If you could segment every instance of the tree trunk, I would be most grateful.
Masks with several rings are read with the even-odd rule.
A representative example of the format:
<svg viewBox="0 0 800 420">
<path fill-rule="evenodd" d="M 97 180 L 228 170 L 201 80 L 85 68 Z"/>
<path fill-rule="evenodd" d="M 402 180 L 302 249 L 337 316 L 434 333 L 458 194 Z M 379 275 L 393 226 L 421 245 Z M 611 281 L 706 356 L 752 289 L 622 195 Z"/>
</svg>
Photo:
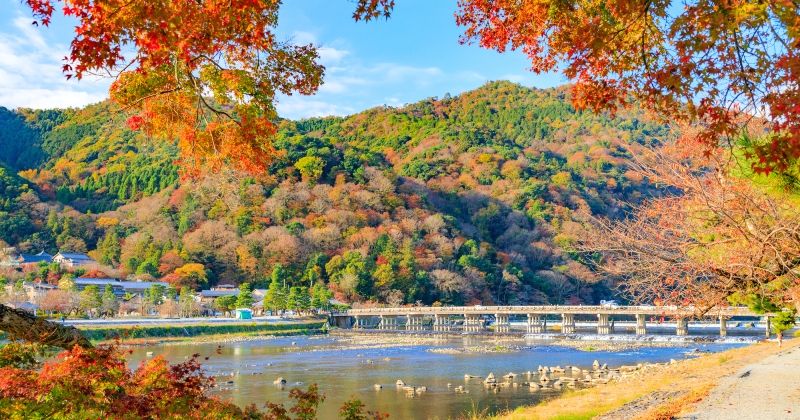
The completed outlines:
<svg viewBox="0 0 800 420">
<path fill-rule="evenodd" d="M 0 329 L 8 334 L 10 338 L 20 339 L 52 346 L 68 349 L 78 346 L 85 348 L 91 348 L 92 346 L 88 339 L 75 327 L 62 325 L 43 319 L 24 311 L 0 304 Z"/>
</svg>

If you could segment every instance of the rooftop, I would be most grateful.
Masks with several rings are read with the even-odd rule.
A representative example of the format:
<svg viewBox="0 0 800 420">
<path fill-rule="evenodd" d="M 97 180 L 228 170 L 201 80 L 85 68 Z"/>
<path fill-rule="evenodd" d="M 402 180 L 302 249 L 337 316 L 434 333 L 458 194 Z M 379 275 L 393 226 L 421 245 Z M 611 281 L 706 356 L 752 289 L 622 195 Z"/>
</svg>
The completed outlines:
<svg viewBox="0 0 800 420">
<path fill-rule="evenodd" d="M 91 260 L 91 258 L 87 255 L 83 253 L 64 252 L 60 252 L 56 255 L 62 257 L 66 259 L 75 260 Z"/>
<path fill-rule="evenodd" d="M 79 277 L 74 280 L 75 284 L 82 285 L 94 285 L 103 286 L 107 285 L 123 287 L 125 289 L 146 289 L 154 285 L 160 285 L 166 287 L 170 285 L 165 282 L 132 281 L 124 281 L 113 278 L 91 278 Z"/>
</svg>

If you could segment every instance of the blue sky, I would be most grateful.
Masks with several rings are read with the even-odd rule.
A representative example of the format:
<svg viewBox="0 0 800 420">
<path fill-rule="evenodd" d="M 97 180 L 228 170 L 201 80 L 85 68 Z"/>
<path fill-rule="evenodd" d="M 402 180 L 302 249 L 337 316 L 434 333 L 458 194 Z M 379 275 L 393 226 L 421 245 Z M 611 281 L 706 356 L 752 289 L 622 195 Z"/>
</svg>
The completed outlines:
<svg viewBox="0 0 800 420">
<path fill-rule="evenodd" d="M 537 75 L 528 71 L 528 62 L 522 54 L 514 52 L 500 54 L 471 45 L 459 45 L 458 40 L 461 30 L 455 25 L 453 14 L 456 9 L 456 0 L 398 0 L 394 14 L 388 21 L 354 22 L 351 17 L 354 7 L 353 0 L 285 0 L 281 10 L 279 32 L 281 38 L 299 43 L 313 43 L 320 47 L 321 59 L 327 70 L 324 83 L 315 96 L 279 97 L 278 110 L 282 117 L 297 118 L 327 115 L 345 115 L 378 105 L 400 105 L 431 96 L 441 96 L 448 92 L 454 95 L 479 86 L 489 80 L 511 80 L 528 86 L 547 87 L 565 83 L 566 79 L 558 75 Z M 67 54 L 73 23 L 63 18 L 56 19 L 49 29 L 32 27 L 30 13 L 19 0 L 0 0 L 0 10 L 4 11 L 0 17 L 0 106 L 38 108 L 80 106 L 106 98 L 109 79 L 85 79 L 78 82 L 65 80 L 60 71 L 61 58 Z"/>
</svg>

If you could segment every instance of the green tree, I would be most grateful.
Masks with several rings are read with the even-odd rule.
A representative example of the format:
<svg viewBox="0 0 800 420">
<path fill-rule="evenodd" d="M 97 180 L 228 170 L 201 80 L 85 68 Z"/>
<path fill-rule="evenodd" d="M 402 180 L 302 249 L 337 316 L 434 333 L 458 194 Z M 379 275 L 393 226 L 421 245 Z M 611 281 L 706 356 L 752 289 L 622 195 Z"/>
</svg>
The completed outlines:
<svg viewBox="0 0 800 420">
<path fill-rule="evenodd" d="M 288 294 L 287 299 L 286 305 L 287 309 L 297 311 L 302 309 L 301 294 L 300 287 L 291 287 Z"/>
<path fill-rule="evenodd" d="M 168 286 L 165 291 L 165 295 L 168 300 L 175 300 L 177 297 L 177 291 L 174 287 L 170 286 Z"/>
<path fill-rule="evenodd" d="M 322 176 L 325 164 L 325 161 L 321 158 L 314 156 L 306 156 L 299 159 L 294 166 L 300 173 L 304 180 L 314 183 Z"/>
<path fill-rule="evenodd" d="M 145 290 L 144 298 L 145 302 L 153 306 L 157 306 L 163 303 L 166 291 L 166 287 L 160 284 L 152 284 L 149 288 Z"/>
<path fill-rule="evenodd" d="M 299 287 L 298 296 L 298 309 L 304 311 L 308 311 L 311 307 L 311 297 L 308 288 L 304 287 Z"/>
<path fill-rule="evenodd" d="M 220 296 L 214 300 L 214 307 L 225 314 L 229 314 L 232 310 L 236 308 L 237 298 L 235 295 L 228 295 L 226 296 Z"/>
<path fill-rule="evenodd" d="M 275 312 L 281 310 L 286 309 L 286 297 L 282 286 L 278 277 L 273 275 L 272 279 L 270 283 L 264 298 L 264 309 Z"/>
<path fill-rule="evenodd" d="M 779 345 L 782 345 L 783 336 L 784 332 L 789 330 L 795 326 L 797 315 L 796 310 L 792 309 L 786 309 L 778 312 L 771 322 L 771 328 L 778 338 Z"/>
<path fill-rule="evenodd" d="M 239 293 L 236 299 L 236 308 L 251 308 L 254 302 L 254 300 L 250 283 L 244 282 L 239 287 Z"/>
<path fill-rule="evenodd" d="M 194 295 L 191 290 L 188 286 L 181 287 L 178 299 L 181 315 L 183 317 L 191 316 L 194 314 L 195 304 L 195 300 Z"/>
<path fill-rule="evenodd" d="M 116 227 L 111 227 L 98 245 L 98 249 L 97 250 L 100 255 L 100 263 L 111 266 L 119 263 L 121 252 L 121 246 Z"/>
<path fill-rule="evenodd" d="M 80 307 L 86 314 L 91 316 L 96 311 L 100 309 L 102 304 L 102 298 L 100 294 L 98 286 L 94 285 L 88 285 L 80 292 L 79 299 L 80 303 Z"/>
<path fill-rule="evenodd" d="M 328 309 L 330 305 L 329 302 L 333 295 L 333 294 L 324 284 L 318 283 L 310 290 L 311 296 L 311 300 L 310 304 L 312 308 L 317 309 L 324 310 Z"/>
<path fill-rule="evenodd" d="M 118 308 L 118 304 L 117 299 L 114 293 L 111 285 L 106 285 L 101 300 L 101 314 L 108 316 L 113 316 L 116 312 Z"/>
<path fill-rule="evenodd" d="M 282 287 L 285 288 L 287 287 L 287 280 L 289 280 L 289 272 L 282 264 L 278 263 L 279 264 L 275 264 L 271 273 L 271 281 L 279 281 Z"/>
</svg>

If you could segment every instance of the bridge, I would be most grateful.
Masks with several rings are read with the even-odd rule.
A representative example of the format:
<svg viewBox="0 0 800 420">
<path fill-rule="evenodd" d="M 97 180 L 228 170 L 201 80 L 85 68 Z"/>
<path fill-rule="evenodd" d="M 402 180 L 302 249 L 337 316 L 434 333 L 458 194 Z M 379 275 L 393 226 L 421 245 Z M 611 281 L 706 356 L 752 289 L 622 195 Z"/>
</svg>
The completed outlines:
<svg viewBox="0 0 800 420">
<path fill-rule="evenodd" d="M 757 314 L 745 307 L 718 307 L 699 315 L 697 308 L 670 306 L 576 306 L 557 305 L 539 306 L 476 306 L 462 307 L 394 307 L 353 309 L 332 314 L 333 321 L 337 326 L 357 330 L 415 331 L 477 333 L 491 331 L 499 334 L 512 332 L 512 319 L 523 320 L 524 332 L 531 334 L 540 334 L 548 332 L 548 320 L 551 329 L 566 334 L 574 334 L 577 330 L 576 317 L 583 323 L 590 322 L 596 329 L 597 334 L 614 334 L 616 322 L 635 321 L 634 333 L 638 335 L 647 334 L 649 317 L 651 322 L 668 319 L 675 321 L 675 334 L 681 336 L 689 335 L 689 319 L 703 320 L 712 319 L 719 321 L 719 336 L 726 336 L 731 317 L 763 317 L 767 338 L 770 334 L 770 314 Z"/>
</svg>

